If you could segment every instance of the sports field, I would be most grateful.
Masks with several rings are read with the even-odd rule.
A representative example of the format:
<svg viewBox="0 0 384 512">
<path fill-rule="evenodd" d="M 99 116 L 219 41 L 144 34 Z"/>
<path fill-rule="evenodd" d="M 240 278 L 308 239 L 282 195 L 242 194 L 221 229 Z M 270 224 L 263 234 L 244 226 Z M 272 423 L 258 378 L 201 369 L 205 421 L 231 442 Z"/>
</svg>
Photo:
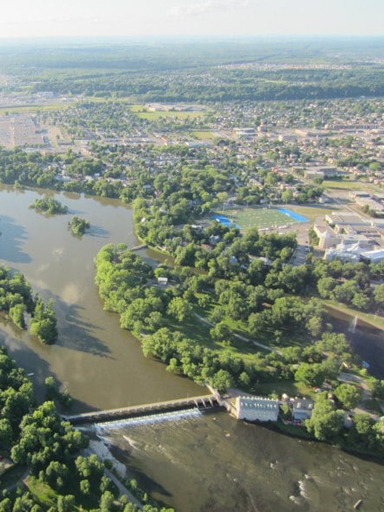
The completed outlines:
<svg viewBox="0 0 384 512">
<path fill-rule="evenodd" d="M 242 231 L 246 231 L 252 228 L 264 229 L 271 228 L 277 228 L 290 225 L 294 223 L 304 221 L 304 217 L 294 219 L 295 213 L 288 210 L 285 212 L 290 212 L 291 216 L 278 210 L 277 208 L 241 208 L 237 209 L 231 209 L 218 212 L 221 216 L 222 215 L 238 226 Z"/>
</svg>

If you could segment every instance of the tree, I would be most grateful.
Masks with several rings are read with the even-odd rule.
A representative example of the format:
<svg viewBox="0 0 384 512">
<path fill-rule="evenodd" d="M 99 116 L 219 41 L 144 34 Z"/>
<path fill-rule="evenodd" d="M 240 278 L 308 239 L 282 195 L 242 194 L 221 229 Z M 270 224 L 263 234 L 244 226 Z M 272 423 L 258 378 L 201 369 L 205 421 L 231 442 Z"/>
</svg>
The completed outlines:
<svg viewBox="0 0 384 512">
<path fill-rule="evenodd" d="M 372 389 L 372 396 L 381 400 L 383 400 L 384 398 L 384 380 L 376 380 L 376 378 L 373 382 Z"/>
<path fill-rule="evenodd" d="M 295 374 L 295 380 L 303 383 L 309 386 L 313 386 L 320 387 L 324 380 L 324 369 L 320 363 L 308 364 L 310 363 L 301 363 L 297 370 Z"/>
<path fill-rule="evenodd" d="M 9 447 L 11 443 L 13 436 L 12 427 L 8 419 L 4 418 L 0 420 L 0 445 L 3 449 Z"/>
<path fill-rule="evenodd" d="M 9 314 L 12 320 L 16 325 L 22 329 L 26 328 L 25 327 L 25 323 L 24 316 L 25 308 L 24 304 L 17 304 L 9 309 Z"/>
<path fill-rule="evenodd" d="M 79 216 L 74 216 L 70 222 L 68 222 L 68 229 L 76 236 L 82 236 L 86 231 L 86 230 L 90 229 L 90 223 L 84 219 L 77 217 Z"/>
<path fill-rule="evenodd" d="M 66 496 L 58 496 L 57 502 L 57 506 L 58 512 L 72 512 L 75 508 L 76 500 L 75 502 L 75 497 L 72 495 L 68 495 Z"/>
<path fill-rule="evenodd" d="M 230 341 L 232 337 L 232 333 L 231 330 L 228 325 L 224 322 L 218 322 L 214 327 L 210 329 L 210 334 L 213 340 L 218 342 L 229 341 Z"/>
<path fill-rule="evenodd" d="M 36 336 L 45 344 L 52 344 L 56 342 L 58 336 L 57 323 L 53 308 L 53 301 L 49 300 L 46 307 L 41 299 L 38 299 L 36 305 L 33 318 L 32 318 L 30 326 L 30 334 Z"/>
<path fill-rule="evenodd" d="M 182 322 L 191 316 L 193 310 L 192 305 L 180 297 L 176 297 L 169 303 L 168 310 L 168 314 L 174 317 L 177 321 Z"/>
<path fill-rule="evenodd" d="M 312 414 L 310 419 L 306 420 L 305 424 L 308 431 L 310 433 L 316 438 L 323 441 L 330 439 L 340 433 L 340 432 L 343 427 L 344 419 L 344 415 L 342 411 L 335 410 L 331 401 L 327 398 L 326 393 L 321 393 L 317 398 Z"/>
<path fill-rule="evenodd" d="M 100 501 L 100 512 L 110 512 L 114 501 L 114 497 L 112 493 L 111 492 L 107 490 L 102 495 Z"/>
<path fill-rule="evenodd" d="M 211 384 L 212 384 L 214 388 L 218 389 L 219 392 L 224 392 L 234 384 L 234 383 L 233 379 L 231 375 L 228 371 L 221 369 L 212 377 Z"/>
<path fill-rule="evenodd" d="M 100 487 L 100 491 L 103 493 L 109 489 L 111 485 L 111 480 L 105 475 L 104 474 L 101 478 Z"/>
<path fill-rule="evenodd" d="M 85 495 L 89 495 L 91 491 L 91 487 L 90 483 L 88 479 L 84 479 L 80 481 L 80 489 L 81 493 Z"/>
<path fill-rule="evenodd" d="M 206 309 L 207 309 L 210 304 L 211 301 L 209 296 L 205 294 L 198 298 L 198 306 L 205 310 Z"/>
<path fill-rule="evenodd" d="M 51 376 L 47 377 L 44 382 L 45 390 L 45 395 L 47 400 L 52 400 L 56 398 L 58 393 L 58 388 L 55 379 Z"/>
<path fill-rule="evenodd" d="M 384 284 L 381 284 L 376 286 L 375 285 L 373 293 L 375 301 L 380 307 L 384 306 Z"/>
<path fill-rule="evenodd" d="M 343 383 L 337 387 L 334 391 L 334 393 L 345 409 L 352 409 L 357 406 L 361 399 L 361 393 L 354 385 Z"/>
<path fill-rule="evenodd" d="M 317 285 L 318 291 L 321 297 L 327 299 L 331 297 L 332 292 L 337 285 L 337 280 L 332 277 L 325 277 L 320 279 L 319 278 Z"/>
</svg>

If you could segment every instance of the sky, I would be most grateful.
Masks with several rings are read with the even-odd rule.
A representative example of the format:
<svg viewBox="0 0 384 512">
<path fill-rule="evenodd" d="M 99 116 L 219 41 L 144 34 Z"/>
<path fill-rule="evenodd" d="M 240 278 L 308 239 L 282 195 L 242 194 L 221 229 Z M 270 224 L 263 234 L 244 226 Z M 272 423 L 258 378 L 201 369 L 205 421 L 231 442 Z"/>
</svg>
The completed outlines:
<svg viewBox="0 0 384 512">
<path fill-rule="evenodd" d="M 11 0 L 3 0 L 0 13 L 0 38 L 67 37 L 126 37 L 149 36 L 247 36 L 270 35 L 384 35 L 384 0 Z"/>
</svg>

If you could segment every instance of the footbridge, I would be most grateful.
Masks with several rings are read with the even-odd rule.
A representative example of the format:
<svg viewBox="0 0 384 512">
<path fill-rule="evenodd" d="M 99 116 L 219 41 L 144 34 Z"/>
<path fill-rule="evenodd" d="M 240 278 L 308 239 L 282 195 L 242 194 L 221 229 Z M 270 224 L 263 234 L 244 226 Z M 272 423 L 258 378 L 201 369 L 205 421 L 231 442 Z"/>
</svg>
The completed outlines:
<svg viewBox="0 0 384 512">
<path fill-rule="evenodd" d="M 141 405 L 105 410 L 96 411 L 75 415 L 62 415 L 63 419 L 69 421 L 74 425 L 88 423 L 97 423 L 116 420 L 132 418 L 181 410 L 197 408 L 204 411 L 222 406 L 220 395 L 215 394 L 173 400 Z"/>
</svg>

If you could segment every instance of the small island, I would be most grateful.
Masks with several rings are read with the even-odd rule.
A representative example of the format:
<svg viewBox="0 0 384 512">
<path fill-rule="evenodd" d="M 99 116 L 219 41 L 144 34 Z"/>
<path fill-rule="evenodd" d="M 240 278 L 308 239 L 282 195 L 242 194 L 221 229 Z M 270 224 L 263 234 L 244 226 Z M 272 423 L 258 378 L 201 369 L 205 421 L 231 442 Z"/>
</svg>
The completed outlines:
<svg viewBox="0 0 384 512">
<path fill-rule="evenodd" d="M 84 219 L 81 218 L 77 216 L 74 216 L 70 222 L 68 222 L 68 227 L 72 233 L 73 234 L 77 236 L 83 236 L 86 231 L 86 230 L 90 229 L 90 223 Z"/>
<path fill-rule="evenodd" d="M 18 272 L 12 273 L 8 267 L 0 266 L 0 312 L 8 316 L 13 323 L 21 329 L 29 329 L 30 334 L 37 337 L 44 344 L 54 344 L 58 338 L 57 322 L 53 306 L 53 299 L 49 300 L 46 305 L 39 296 L 34 294 L 31 286 L 22 274 Z M 30 319 L 26 322 L 26 316 Z"/>
<path fill-rule="evenodd" d="M 58 200 L 51 198 L 45 197 L 42 199 L 36 199 L 33 203 L 29 205 L 29 208 L 34 209 L 40 213 L 46 213 L 51 215 L 58 214 L 64 214 L 68 213 L 68 207 L 61 204 Z"/>
</svg>

